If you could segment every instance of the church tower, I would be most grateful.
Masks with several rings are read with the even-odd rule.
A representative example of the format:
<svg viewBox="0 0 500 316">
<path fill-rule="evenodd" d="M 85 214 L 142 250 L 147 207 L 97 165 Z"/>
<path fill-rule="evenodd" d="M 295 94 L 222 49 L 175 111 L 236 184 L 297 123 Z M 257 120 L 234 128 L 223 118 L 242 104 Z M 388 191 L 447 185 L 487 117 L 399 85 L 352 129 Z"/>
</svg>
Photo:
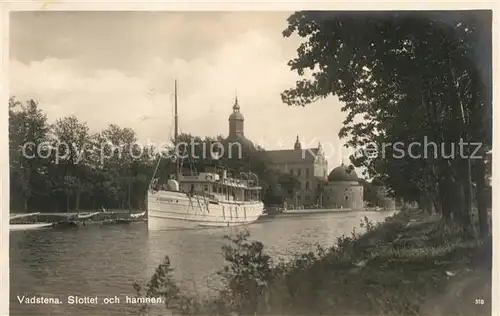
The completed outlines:
<svg viewBox="0 0 500 316">
<path fill-rule="evenodd" d="M 242 114 L 240 112 L 240 106 L 239 106 L 237 97 L 235 97 L 235 102 L 233 106 L 233 112 L 229 117 L 229 137 L 242 136 L 244 135 L 244 118 Z"/>
<path fill-rule="evenodd" d="M 299 140 L 299 136 L 297 135 L 296 141 L 294 145 L 294 149 L 297 150 L 301 150 L 301 144 Z"/>
</svg>

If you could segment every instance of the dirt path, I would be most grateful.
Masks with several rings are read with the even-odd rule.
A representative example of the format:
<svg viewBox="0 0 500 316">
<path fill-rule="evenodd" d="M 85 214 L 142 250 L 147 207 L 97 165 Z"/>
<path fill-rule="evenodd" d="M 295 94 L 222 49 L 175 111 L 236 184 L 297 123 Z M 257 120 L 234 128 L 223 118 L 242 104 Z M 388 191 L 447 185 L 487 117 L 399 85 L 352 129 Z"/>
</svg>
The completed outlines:
<svg viewBox="0 0 500 316">
<path fill-rule="evenodd" d="M 450 282 L 443 293 L 436 297 L 431 299 L 422 306 L 421 315 L 430 316 L 452 315 L 455 316 L 476 316 L 491 315 L 491 302 L 492 298 L 491 291 L 491 244 L 487 244 L 477 255 L 475 264 L 470 271 L 457 271 L 455 276 L 450 276 Z"/>
</svg>

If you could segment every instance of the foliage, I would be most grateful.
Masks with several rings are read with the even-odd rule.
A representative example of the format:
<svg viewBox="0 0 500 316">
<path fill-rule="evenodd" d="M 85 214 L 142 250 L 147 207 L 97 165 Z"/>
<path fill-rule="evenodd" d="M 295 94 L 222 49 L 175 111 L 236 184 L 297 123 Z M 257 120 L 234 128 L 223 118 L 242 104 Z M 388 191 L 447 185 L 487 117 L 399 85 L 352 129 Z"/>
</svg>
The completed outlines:
<svg viewBox="0 0 500 316">
<path fill-rule="evenodd" d="M 289 26 L 283 33 L 286 38 L 295 34 L 305 39 L 297 50 L 297 57 L 289 61 L 290 68 L 305 78 L 297 82 L 296 87 L 285 91 L 282 95 L 283 101 L 290 105 L 304 106 L 333 94 L 344 104 L 341 110 L 348 114 L 338 135 L 347 139 L 347 145 L 362 150 L 350 160 L 358 167 L 365 167 L 369 176 L 378 176 L 399 198 L 420 203 L 421 207 L 441 213 L 448 219 L 456 219 L 464 225 L 470 225 L 469 215 L 471 211 L 467 159 L 459 147 L 460 141 L 481 143 L 485 152 L 491 144 L 491 61 L 491 11 L 464 12 L 372 12 L 353 15 L 349 12 L 297 12 L 288 19 Z M 477 201 L 481 219 L 481 229 L 485 234 L 484 163 L 483 159 L 472 159 L 472 177 L 477 184 Z M 421 144 L 411 149 L 413 157 L 409 153 L 411 143 Z M 450 150 L 454 157 L 450 158 Z"/>
<path fill-rule="evenodd" d="M 316 251 L 296 255 L 290 260 L 274 260 L 265 253 L 263 243 L 249 240 L 249 232 L 243 232 L 233 237 L 226 237 L 231 243 L 223 247 L 223 254 L 228 264 L 220 273 L 225 281 L 218 297 L 205 301 L 184 298 L 177 291 L 170 295 L 170 301 L 187 302 L 183 306 L 191 307 L 182 309 L 171 303 L 169 309 L 183 315 L 342 315 L 350 314 L 361 315 L 419 315 L 429 300 L 446 290 L 446 286 L 455 280 L 450 275 L 468 277 L 472 268 L 485 263 L 479 260 L 491 260 L 491 241 L 483 245 L 471 232 L 456 224 L 429 218 L 424 212 L 409 209 L 386 219 L 383 223 L 373 224 L 365 216 L 359 226 L 367 231 L 362 235 L 353 230 L 351 236 L 340 236 L 332 247 L 325 249 L 318 246 Z M 163 278 L 168 284 L 174 280 Z"/>
<path fill-rule="evenodd" d="M 227 289 L 224 295 L 230 299 L 230 305 L 233 310 L 239 313 L 248 314 L 253 314 L 257 312 L 260 299 L 266 289 L 271 276 L 271 257 L 263 253 L 264 244 L 254 241 L 252 242 L 248 241 L 249 233 L 246 231 L 239 234 L 233 239 L 229 236 L 225 236 L 226 239 L 231 241 L 231 244 L 224 246 L 222 250 L 225 259 L 230 265 L 226 266 L 219 273 L 226 281 Z"/>
<path fill-rule="evenodd" d="M 24 104 L 12 97 L 9 101 L 9 146 L 11 190 L 11 207 L 26 212 L 31 205 L 31 203 L 35 204 L 37 201 L 46 197 L 47 192 L 41 188 L 51 188 L 51 178 L 49 177 L 50 165 L 47 160 L 41 159 L 36 151 L 37 148 L 41 148 L 39 152 L 44 156 L 47 152 L 47 148 L 43 146 L 48 136 L 49 130 L 47 123 L 47 118 L 38 108 L 38 104 L 33 100 L 29 100 Z M 24 146 L 28 144 L 32 146 Z"/>
<path fill-rule="evenodd" d="M 363 200 L 368 203 L 366 204 L 370 207 L 373 207 L 379 205 L 379 198 L 377 194 L 376 187 L 371 183 L 364 179 L 360 179 L 360 183 L 363 187 Z"/>
<path fill-rule="evenodd" d="M 81 122 L 74 116 L 59 118 L 53 125 L 48 124 L 46 115 L 39 109 L 37 102 L 30 100 L 23 103 L 12 97 L 9 102 L 9 133 L 11 185 L 11 209 L 19 211 L 64 211 L 84 209 L 95 209 L 103 206 L 107 208 L 144 208 L 147 186 L 151 177 L 153 166 L 151 155 L 152 148 L 145 148 L 141 155 L 137 153 L 138 146 L 134 145 L 137 139 L 133 130 L 111 125 L 100 133 L 92 134 L 85 122 Z"/>
<path fill-rule="evenodd" d="M 136 292 L 136 298 L 140 299 L 155 298 L 162 298 L 166 309 L 172 311 L 186 315 L 192 315 L 198 312 L 199 307 L 194 298 L 188 296 L 182 295 L 172 276 L 173 268 L 172 270 L 170 260 L 167 255 L 155 270 L 155 272 L 145 287 L 138 282 L 133 283 L 133 287 Z M 142 316 L 150 315 L 150 309 L 151 305 L 147 302 L 140 303 L 137 309 L 138 314 Z"/>
<path fill-rule="evenodd" d="M 149 184 L 160 155 L 165 158 L 169 158 L 176 154 L 172 138 L 170 144 L 162 148 L 139 145 L 137 136 L 133 130 L 112 124 L 98 133 L 92 133 L 86 123 L 80 121 L 74 116 L 61 118 L 49 125 L 46 116 L 35 101 L 30 99 L 25 104 L 12 97 L 9 102 L 9 129 L 11 196 L 12 209 L 18 211 L 55 211 L 64 212 L 72 210 L 104 208 L 141 209 L 146 208 L 146 195 Z M 278 184 L 290 191 L 298 184 L 295 178 L 268 170 L 257 149 L 249 147 L 251 143 L 243 143 L 243 154 L 240 158 L 236 153 L 230 160 L 227 156 L 217 160 L 211 154 L 213 142 L 226 143 L 222 136 L 204 138 L 187 134 L 180 134 L 178 140 L 178 154 L 182 157 L 180 165 L 185 171 L 203 171 L 205 167 L 220 164 L 224 165 L 232 176 L 239 177 L 241 172 L 251 171 L 256 174 L 262 187 L 273 189 L 262 193 L 266 203 L 281 205 L 286 194 L 276 189 Z M 160 184 L 165 183 L 176 169 L 171 159 L 161 159 L 157 176 Z"/>
</svg>

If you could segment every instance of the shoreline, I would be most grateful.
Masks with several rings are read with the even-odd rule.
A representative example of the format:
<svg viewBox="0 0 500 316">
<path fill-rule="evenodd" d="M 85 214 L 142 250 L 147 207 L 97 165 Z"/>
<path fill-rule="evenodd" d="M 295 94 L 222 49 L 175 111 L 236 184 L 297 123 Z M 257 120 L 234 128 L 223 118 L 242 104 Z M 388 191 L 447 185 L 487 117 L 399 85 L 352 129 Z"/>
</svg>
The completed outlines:
<svg viewBox="0 0 500 316">
<path fill-rule="evenodd" d="M 491 298 L 485 298 L 483 305 L 473 305 L 475 292 L 482 290 L 486 294 L 491 286 L 491 238 L 482 241 L 474 237 L 471 232 L 462 230 L 449 223 L 445 223 L 435 216 L 429 216 L 420 211 L 405 210 L 397 213 L 376 225 L 366 220 L 359 225 L 367 229 L 362 235 L 341 236 L 331 248 L 297 255 L 292 262 L 279 262 L 266 255 L 264 245 L 248 239 L 248 235 L 229 239 L 232 243 L 222 248 L 228 266 L 219 273 L 225 280 L 226 286 L 220 294 L 208 300 L 190 297 L 180 293 L 169 298 L 171 308 L 181 315 L 228 315 L 232 313 L 267 315 L 354 315 L 429 315 L 454 314 L 450 311 L 468 311 L 462 315 L 490 315 Z M 455 292 L 465 282 L 471 283 L 464 289 L 460 288 L 465 297 L 458 302 L 441 293 Z M 157 269 L 153 279 L 158 277 L 158 271 L 168 275 L 170 262 L 168 257 Z M 171 278 L 167 283 L 172 287 L 177 288 Z M 244 257 L 250 261 L 243 263 L 240 258 Z M 154 285 L 148 292 L 155 293 Z M 477 273 L 482 277 L 477 282 Z"/>
<path fill-rule="evenodd" d="M 67 213 L 10 213 L 11 218 L 9 224 L 9 230 L 12 231 L 39 230 L 71 228 L 77 228 L 86 226 L 103 225 L 130 224 L 138 222 L 145 222 L 144 213 L 133 213 L 127 210 L 123 210 L 119 211 L 93 211 L 86 211 Z M 130 216 L 135 214 L 141 214 L 141 216 Z"/>
</svg>

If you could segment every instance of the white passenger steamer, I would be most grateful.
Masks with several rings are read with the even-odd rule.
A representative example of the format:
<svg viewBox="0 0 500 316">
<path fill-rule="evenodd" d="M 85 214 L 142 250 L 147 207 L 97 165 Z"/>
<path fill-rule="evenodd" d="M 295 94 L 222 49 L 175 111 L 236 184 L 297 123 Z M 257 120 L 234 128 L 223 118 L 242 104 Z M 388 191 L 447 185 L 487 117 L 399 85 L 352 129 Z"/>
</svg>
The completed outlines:
<svg viewBox="0 0 500 316">
<path fill-rule="evenodd" d="M 148 205 L 147 209 L 148 221 L 148 229 L 154 230 L 185 229 L 203 227 L 221 227 L 245 225 L 254 222 L 263 214 L 264 206 L 260 197 L 261 191 L 256 174 L 250 173 L 240 173 L 237 177 L 228 175 L 228 170 L 221 166 L 206 167 L 203 173 L 192 170 L 187 174 L 181 174 L 178 161 L 176 161 L 176 174 L 163 185 L 159 185 L 155 170 L 148 192 Z M 175 135 L 174 139 L 177 144 L 178 137 L 177 94 L 177 84 L 175 90 Z"/>
</svg>

